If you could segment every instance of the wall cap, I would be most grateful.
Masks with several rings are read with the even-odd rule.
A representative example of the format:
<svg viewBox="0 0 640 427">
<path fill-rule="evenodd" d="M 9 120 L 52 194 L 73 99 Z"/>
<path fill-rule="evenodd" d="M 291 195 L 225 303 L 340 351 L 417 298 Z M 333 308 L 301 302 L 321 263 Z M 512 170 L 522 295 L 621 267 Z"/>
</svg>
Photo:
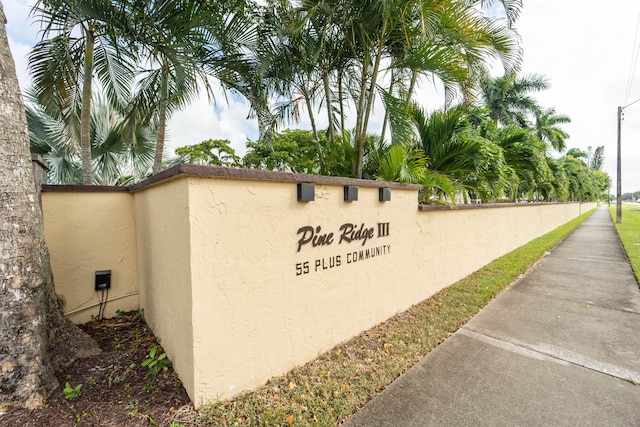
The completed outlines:
<svg viewBox="0 0 640 427">
<path fill-rule="evenodd" d="M 381 188 L 387 188 L 417 191 L 423 189 L 421 185 L 381 181 L 295 173 L 258 169 L 237 168 L 220 166 L 186 164 L 182 163 L 172 167 L 131 186 L 105 186 L 83 185 L 43 185 L 43 191 L 66 191 L 89 192 L 112 191 L 124 191 L 135 192 L 160 183 L 185 176 L 209 177 L 287 182 L 300 182 L 340 186 L 349 185 L 362 187 Z"/>
<path fill-rule="evenodd" d="M 515 203 L 506 203 L 466 204 L 458 204 L 457 207 L 450 205 L 439 205 L 421 204 L 417 207 L 419 211 L 436 211 L 459 210 L 479 209 L 496 208 L 521 207 L 542 206 L 571 204 L 592 203 L 590 202 L 525 202 Z"/>
</svg>

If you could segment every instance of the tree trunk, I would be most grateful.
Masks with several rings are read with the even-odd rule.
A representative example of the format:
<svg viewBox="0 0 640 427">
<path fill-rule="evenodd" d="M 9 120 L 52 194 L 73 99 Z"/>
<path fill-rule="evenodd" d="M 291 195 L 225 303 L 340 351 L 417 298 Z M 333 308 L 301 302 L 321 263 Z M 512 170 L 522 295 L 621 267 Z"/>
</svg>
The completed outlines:
<svg viewBox="0 0 640 427">
<path fill-rule="evenodd" d="M 360 133 L 356 139 L 358 144 L 358 159 L 357 178 L 363 178 L 364 146 L 366 142 L 368 124 L 374 101 L 378 74 L 384 47 L 382 43 L 379 43 L 377 50 L 369 85 L 369 89 L 364 107 L 364 115 L 362 119 Z M 380 40 L 384 40 L 386 34 L 387 20 L 385 19 L 382 26 Z M 359 112 L 360 115 L 363 112 Z"/>
<path fill-rule="evenodd" d="M 323 175 L 325 171 L 324 162 L 324 158 L 318 134 L 310 98 L 305 92 L 303 95 L 304 97 L 310 121 L 312 128 L 312 133 L 314 142 L 316 146 L 320 168 L 321 174 Z"/>
<path fill-rule="evenodd" d="M 358 103 L 356 113 L 355 140 L 355 148 L 357 151 L 357 156 L 356 163 L 353 165 L 352 174 L 358 178 L 362 178 L 364 151 L 364 144 L 366 140 L 366 130 L 363 126 L 367 92 L 368 74 L 368 59 L 365 52 L 362 68 Z"/>
<path fill-rule="evenodd" d="M 412 71 L 412 76 L 409 87 L 406 100 L 410 104 L 411 100 L 416 85 L 418 74 L 419 73 L 415 70 Z"/>
<path fill-rule="evenodd" d="M 262 106 L 254 106 L 254 110 L 255 110 L 258 121 L 259 138 L 259 142 L 265 144 L 273 151 L 273 116 L 269 110 L 269 109 Z"/>
<path fill-rule="evenodd" d="M 340 112 L 340 133 L 343 138 L 345 134 L 345 120 L 344 105 L 343 82 L 342 71 L 339 71 L 338 78 L 338 97 Z"/>
<path fill-rule="evenodd" d="M 380 146 L 383 146 L 385 141 L 385 136 L 389 119 L 389 112 L 388 108 L 385 108 L 385 114 L 383 120 L 383 124 L 381 132 L 380 141 Z M 391 80 L 389 88 L 389 95 L 393 96 L 393 91 L 395 79 L 395 76 L 392 70 L 391 75 Z"/>
<path fill-rule="evenodd" d="M 58 384 L 54 374 L 55 369 L 74 358 L 94 354 L 99 351 L 94 341 L 63 316 L 55 294 L 49 256 L 44 239 L 42 216 L 34 186 L 25 111 L 5 31 L 6 16 L 0 3 L 0 129 L 0 253 L 0 371 L 0 407 L 5 407 L 12 404 L 32 408 L 41 405 Z"/>
<path fill-rule="evenodd" d="M 162 164 L 165 138 L 166 134 L 166 121 L 168 101 L 168 78 L 169 70 L 166 61 L 162 69 L 161 95 L 159 107 L 159 118 L 157 135 L 156 148 L 153 167 L 153 174 L 156 174 L 162 171 Z"/>
<path fill-rule="evenodd" d="M 323 67 L 322 72 L 323 82 L 325 94 L 326 106 L 328 121 L 328 135 L 329 143 L 334 145 L 335 141 L 334 124 L 333 117 L 333 113 L 332 109 L 333 105 L 331 94 L 331 90 L 328 70 L 326 64 Z"/>
<path fill-rule="evenodd" d="M 81 151 L 82 180 L 84 185 L 93 185 L 92 169 L 91 148 L 90 127 L 92 92 L 93 63 L 94 49 L 94 35 L 92 26 L 90 24 L 86 31 L 86 44 L 83 73 L 82 101 L 81 114 L 81 131 L 80 135 Z"/>
</svg>

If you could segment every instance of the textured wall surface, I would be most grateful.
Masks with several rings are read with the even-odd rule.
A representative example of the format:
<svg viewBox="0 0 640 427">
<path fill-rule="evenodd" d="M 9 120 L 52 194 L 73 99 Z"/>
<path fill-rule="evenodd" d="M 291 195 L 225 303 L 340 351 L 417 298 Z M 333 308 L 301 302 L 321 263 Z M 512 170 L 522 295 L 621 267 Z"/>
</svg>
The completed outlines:
<svg viewBox="0 0 640 427">
<path fill-rule="evenodd" d="M 147 321 L 160 340 L 196 406 L 220 398 L 226 398 L 263 383 L 273 375 L 281 374 L 424 299 L 510 251 L 580 215 L 595 204 L 528 204 L 454 210 L 417 207 L 417 188 L 391 184 L 391 201 L 379 202 L 379 189 L 384 183 L 261 172 L 197 168 L 175 176 L 164 176 L 126 192 L 84 193 L 45 191 L 44 196 L 46 227 L 58 292 L 63 294 L 69 307 L 95 305 L 91 281 L 95 270 L 113 269 L 113 296 L 136 294 L 131 306 L 144 308 Z M 315 180 L 315 201 L 298 203 L 296 182 Z M 345 202 L 343 185 L 358 185 L 358 201 Z M 109 310 L 121 305 L 110 303 Z"/>
<path fill-rule="evenodd" d="M 112 270 L 111 285 L 104 311 L 105 317 L 114 317 L 117 310 L 127 311 L 139 308 L 136 245 L 136 226 L 133 207 L 133 195 L 127 192 L 65 192 L 45 191 L 42 195 L 46 243 L 50 251 L 56 291 L 64 300 L 63 310 L 71 320 L 77 323 L 83 323 L 98 315 L 101 293 L 95 291 L 95 271 Z"/>
</svg>

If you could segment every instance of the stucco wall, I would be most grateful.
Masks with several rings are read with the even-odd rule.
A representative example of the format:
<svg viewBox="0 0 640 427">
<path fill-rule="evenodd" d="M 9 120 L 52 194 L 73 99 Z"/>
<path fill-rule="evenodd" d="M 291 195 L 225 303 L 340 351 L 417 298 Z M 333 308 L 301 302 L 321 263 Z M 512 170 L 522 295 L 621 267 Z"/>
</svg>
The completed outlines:
<svg viewBox="0 0 640 427">
<path fill-rule="evenodd" d="M 583 213 L 595 207 L 595 203 L 571 203 L 569 204 L 523 204 L 515 206 L 469 209 L 445 210 L 428 210 L 418 212 L 419 245 L 422 249 L 419 269 L 427 274 L 434 292 L 443 288 L 467 276 L 493 260 L 564 224 Z"/>
<path fill-rule="evenodd" d="M 111 286 L 104 312 L 105 317 L 112 317 L 116 315 L 116 310 L 128 311 L 138 309 L 138 290 L 135 225 L 132 195 L 127 192 L 81 191 L 71 191 L 53 192 L 47 191 L 42 194 L 45 237 L 51 256 L 56 292 L 63 297 L 64 303 L 63 309 L 70 319 L 77 323 L 83 323 L 98 315 L 101 293 L 94 290 L 95 282 L 95 272 L 101 270 L 112 270 Z"/>
<path fill-rule="evenodd" d="M 191 167 L 164 174 L 126 192 L 108 193 L 44 192 L 46 241 L 51 249 L 57 290 L 74 306 L 91 296 L 94 270 L 113 269 L 115 286 L 125 282 L 140 290 L 139 306 L 144 308 L 146 320 L 160 340 L 196 407 L 207 401 L 233 396 L 307 361 L 331 347 L 417 303 L 496 258 L 569 221 L 596 205 L 574 204 L 523 205 L 473 209 L 437 209 L 417 206 L 417 188 L 392 184 L 391 202 L 378 201 L 378 187 L 385 183 L 230 169 Z M 315 182 L 315 202 L 296 201 L 296 182 Z M 359 185 L 358 201 L 343 201 L 344 184 Z M 342 234 L 351 226 L 354 234 Z"/>
<path fill-rule="evenodd" d="M 192 276 L 193 280 L 195 364 L 198 399 L 208 400 L 231 395 L 239 391 L 262 383 L 273 375 L 287 371 L 417 301 L 403 294 L 406 287 L 422 288 L 407 250 L 412 250 L 414 220 L 417 204 L 417 192 L 393 190 L 391 202 L 378 202 L 378 188 L 360 188 L 358 202 L 343 202 L 343 186 L 316 185 L 316 201 L 305 203 L 296 202 L 296 184 L 262 181 L 190 178 L 190 209 L 192 229 Z M 299 228 L 304 226 L 321 227 L 321 232 L 335 232 L 334 244 L 312 248 L 308 243 L 298 252 Z M 339 243 L 339 227 L 347 222 L 374 228 L 376 236 L 363 246 L 361 242 Z M 355 262 L 347 255 L 375 247 L 383 248 L 377 257 Z M 378 222 L 390 224 L 389 237 L 377 237 Z M 296 265 L 309 262 L 309 273 L 297 275 Z M 411 291 L 410 295 L 428 293 Z"/>
<path fill-rule="evenodd" d="M 189 212 L 189 191 L 187 178 L 167 182 L 160 186 L 151 187 L 135 193 L 136 236 L 138 256 L 138 282 L 140 286 L 140 305 L 145 311 L 145 319 L 158 338 L 162 345 L 190 396 L 194 397 L 194 376 L 193 329 L 191 273 L 191 234 L 193 230 L 190 225 Z"/>
<path fill-rule="evenodd" d="M 378 188 L 359 187 L 359 201 L 343 201 L 343 187 L 336 185 L 315 185 L 316 201 L 304 203 L 297 202 L 295 183 L 189 177 L 194 328 L 195 397 L 198 402 L 231 396 L 242 390 L 264 383 L 267 379 L 306 362 L 320 353 L 424 299 L 497 258 L 578 216 L 581 210 L 581 204 L 531 205 L 486 209 L 417 211 L 417 191 L 394 189 L 390 202 L 378 202 Z M 339 242 L 340 228 L 345 223 L 374 228 L 374 236 L 366 242 Z M 305 226 L 320 227 L 319 235 L 334 232 L 332 244 L 313 247 L 311 243 L 303 244 L 299 252 L 300 228 Z M 360 251 L 381 248 L 377 256 L 360 260 Z M 389 236 L 378 237 L 378 223 L 389 224 Z M 304 274 L 304 262 L 308 262 L 309 272 Z"/>
</svg>

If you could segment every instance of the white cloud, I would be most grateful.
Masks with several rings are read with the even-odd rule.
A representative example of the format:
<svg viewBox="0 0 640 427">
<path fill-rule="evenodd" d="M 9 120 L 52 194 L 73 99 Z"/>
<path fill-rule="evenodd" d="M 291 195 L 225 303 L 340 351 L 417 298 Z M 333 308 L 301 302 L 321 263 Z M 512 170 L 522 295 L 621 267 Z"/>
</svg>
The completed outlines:
<svg viewBox="0 0 640 427">
<path fill-rule="evenodd" d="M 210 102 L 204 93 L 186 109 L 174 114 L 168 123 L 168 134 L 167 147 L 172 155 L 176 147 L 196 144 L 207 139 L 229 139 L 233 147 L 240 156 L 246 152 L 245 141 L 249 139 L 254 140 L 258 138 L 256 120 L 248 120 L 249 106 L 245 101 L 229 96 L 227 102 L 219 89 L 215 97 L 216 101 L 215 105 Z"/>
</svg>

